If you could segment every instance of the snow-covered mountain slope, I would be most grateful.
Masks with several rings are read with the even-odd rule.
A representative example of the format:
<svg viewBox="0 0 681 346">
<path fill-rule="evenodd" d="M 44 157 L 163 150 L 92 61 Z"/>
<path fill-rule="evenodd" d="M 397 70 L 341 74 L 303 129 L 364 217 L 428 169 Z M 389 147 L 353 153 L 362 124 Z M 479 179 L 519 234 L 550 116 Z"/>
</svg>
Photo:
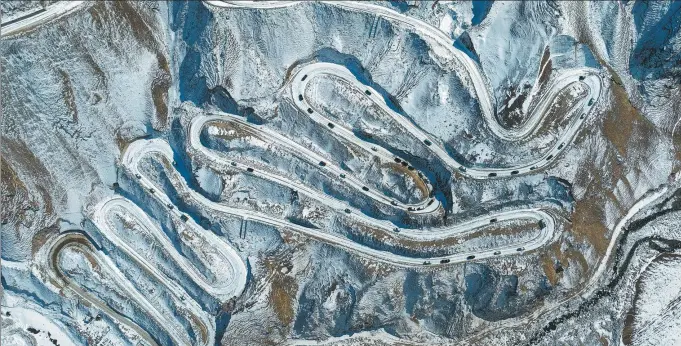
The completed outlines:
<svg viewBox="0 0 681 346">
<path fill-rule="evenodd" d="M 213 1 L 135 2 L 3 1 L 0 54 L 2 116 L 1 167 L 2 344 L 223 345 L 241 344 L 426 345 L 674 344 L 679 322 L 675 276 L 681 242 L 678 225 L 681 138 L 679 134 L 681 9 L 676 1 L 549 2 L 437 1 Z"/>
</svg>

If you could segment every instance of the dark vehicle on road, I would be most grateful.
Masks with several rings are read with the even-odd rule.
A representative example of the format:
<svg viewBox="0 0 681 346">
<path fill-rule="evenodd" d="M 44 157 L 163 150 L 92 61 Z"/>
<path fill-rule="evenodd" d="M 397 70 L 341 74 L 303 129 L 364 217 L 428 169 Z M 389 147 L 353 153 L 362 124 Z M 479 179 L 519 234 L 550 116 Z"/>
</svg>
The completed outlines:
<svg viewBox="0 0 681 346">
<path fill-rule="evenodd" d="M 369 188 L 365 186 L 364 187 L 363 185 L 362 190 L 367 191 L 369 191 Z"/>
<path fill-rule="evenodd" d="M 445 264 L 450 262 L 450 259 L 443 259 L 439 262 L 442 264 Z"/>
<path fill-rule="evenodd" d="M 493 173 L 489 173 L 488 176 L 491 177 L 496 177 L 497 175 L 497 173 L 491 172 Z"/>
<path fill-rule="evenodd" d="M 427 139 L 425 139 L 424 142 L 424 144 L 428 146 L 432 145 L 432 142 Z"/>
<path fill-rule="evenodd" d="M 494 255 L 500 255 L 501 253 L 501 251 L 496 251 L 495 250 Z"/>
<path fill-rule="evenodd" d="M 371 94 L 371 93 L 368 89 L 367 91 L 366 89 L 365 94 L 370 96 Z"/>
<path fill-rule="evenodd" d="M 516 175 L 520 172 L 517 170 L 515 170 L 511 172 L 511 175 Z"/>
<path fill-rule="evenodd" d="M 497 218 L 493 218 L 488 222 L 493 223 L 497 222 Z"/>
<path fill-rule="evenodd" d="M 180 218 L 183 222 L 187 222 L 188 221 L 188 217 L 187 216 L 183 214 L 183 216 L 182 214 Z"/>
<path fill-rule="evenodd" d="M 327 125 L 327 126 L 332 129 L 336 126 L 334 124 L 329 122 Z"/>
<path fill-rule="evenodd" d="M 248 167 L 247 170 L 249 172 L 254 172 L 254 169 L 250 167 Z"/>
<path fill-rule="evenodd" d="M 319 164 L 319 165 L 323 167 L 324 166 L 326 166 L 326 163 L 324 161 L 320 161 Z"/>
<path fill-rule="evenodd" d="M 347 208 L 343 211 L 345 211 L 345 213 L 350 214 L 351 212 L 351 210 Z"/>
<path fill-rule="evenodd" d="M 423 265 L 429 265 L 432 263 L 429 261 L 425 261 L 424 260 Z"/>
<path fill-rule="evenodd" d="M 469 255 L 471 256 L 467 256 L 466 260 L 467 258 L 467 260 L 471 260 L 475 259 L 475 256 L 473 255 Z"/>
<path fill-rule="evenodd" d="M 519 251 L 517 252 L 524 251 L 524 247 L 520 247 L 515 250 Z"/>
</svg>

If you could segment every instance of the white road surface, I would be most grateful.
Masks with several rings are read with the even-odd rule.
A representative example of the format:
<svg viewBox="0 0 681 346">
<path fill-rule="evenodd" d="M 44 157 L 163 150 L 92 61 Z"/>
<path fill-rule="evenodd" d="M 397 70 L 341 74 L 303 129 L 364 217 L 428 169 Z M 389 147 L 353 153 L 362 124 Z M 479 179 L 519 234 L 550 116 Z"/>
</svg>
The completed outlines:
<svg viewBox="0 0 681 346">
<path fill-rule="evenodd" d="M 512 167 L 503 168 L 477 167 L 467 167 L 450 156 L 444 148 L 438 144 L 438 140 L 427 134 L 405 117 L 393 111 L 378 92 L 369 86 L 362 84 L 346 67 L 337 64 L 321 62 L 305 65 L 291 79 L 290 86 L 295 105 L 323 128 L 333 123 L 333 128 L 328 129 L 339 137 L 351 142 L 390 161 L 394 156 L 384 148 L 377 147 L 356 137 L 353 131 L 323 115 L 308 102 L 306 98 L 307 84 L 316 77 L 322 75 L 329 75 L 343 80 L 352 85 L 370 99 L 404 128 L 414 137 L 426 143 L 431 143 L 427 147 L 444 163 L 465 175 L 475 179 L 485 179 L 518 175 L 535 172 L 551 164 L 568 146 L 579 130 L 586 119 L 586 115 L 595 104 L 595 100 L 601 92 L 601 86 L 600 77 L 593 71 L 589 69 L 576 69 L 562 75 L 561 79 L 557 80 L 551 85 L 549 96 L 545 97 L 530 117 L 526 123 L 527 129 L 536 127 L 540 122 L 557 94 L 572 83 L 580 83 L 588 92 L 589 96 L 582 98 L 574 108 L 581 110 L 568 127 L 552 147 L 540 159 L 530 162 L 522 163 Z M 490 120 L 488 124 L 498 124 L 495 120 Z M 527 136 L 529 131 L 522 135 Z"/>
<path fill-rule="evenodd" d="M 494 223 L 508 220 L 527 219 L 544 223 L 541 231 L 537 237 L 524 243 L 471 253 L 464 253 L 438 257 L 418 258 L 399 255 L 386 251 L 378 250 L 357 243 L 349 239 L 331 234 L 321 230 L 308 228 L 258 212 L 231 207 L 211 201 L 195 191 L 187 187 L 183 179 L 175 179 L 176 188 L 190 198 L 209 209 L 243 219 L 255 221 L 272 226 L 278 229 L 287 229 L 342 248 L 362 256 L 393 265 L 405 267 L 452 264 L 473 260 L 523 253 L 534 250 L 548 243 L 553 239 L 556 227 L 554 218 L 551 213 L 538 208 L 524 209 L 504 212 L 475 219 L 452 227 L 422 231 L 405 229 L 395 236 L 403 236 L 421 240 L 436 240 L 476 230 Z M 166 141 L 158 139 L 139 140 L 129 145 L 121 160 L 123 165 L 132 176 L 136 176 L 143 187 L 148 190 L 154 189 L 153 196 L 165 205 L 172 203 L 166 194 L 139 170 L 138 165 L 140 160 L 149 155 L 159 155 L 172 163 L 173 158 L 173 151 Z M 381 223 L 374 221 L 373 226 L 382 227 Z M 392 228 L 382 228 L 388 233 Z"/>
<path fill-rule="evenodd" d="M 342 180 L 358 192 L 379 203 L 407 211 L 410 207 L 416 213 L 430 213 L 440 208 L 440 203 L 436 199 L 428 197 L 429 191 L 425 191 L 426 198 L 419 203 L 411 204 L 405 204 L 397 200 L 389 198 L 376 190 L 366 188 L 366 184 L 359 179 L 315 152 L 286 138 L 280 134 L 264 126 L 255 125 L 241 119 L 236 115 L 225 113 L 217 113 L 213 115 L 199 116 L 192 119 L 189 139 L 191 147 L 207 157 L 213 162 L 227 161 L 219 152 L 207 148 L 200 142 L 200 135 L 203 129 L 213 123 L 237 124 L 241 129 L 247 129 L 261 140 L 273 145 L 278 149 L 285 150 L 295 156 L 313 165 L 317 165 L 321 172 L 331 176 L 335 179 Z M 257 172 L 247 173 L 255 175 L 301 191 L 311 196 L 319 195 L 327 203 L 336 204 L 329 198 L 299 181 L 294 182 L 280 175 L 258 170 Z M 240 165 L 232 166 L 232 168 L 247 171 L 247 167 Z M 325 166 L 319 166 L 320 161 L 324 162 Z M 392 161 L 391 157 L 383 161 Z M 220 130 L 215 127 L 215 131 Z"/>
<path fill-rule="evenodd" d="M 28 14 L 20 14 L 15 17 L 3 18 L 0 28 L 0 35 L 4 37 L 30 29 L 47 22 L 54 20 L 70 13 L 76 10 L 82 5 L 88 3 L 85 1 L 77 1 L 60 1 L 48 6 L 44 9 L 40 9 Z"/>
<path fill-rule="evenodd" d="M 118 248 L 153 270 L 155 275 L 167 282 L 169 287 L 173 287 L 173 283 L 161 273 L 155 270 L 155 266 L 148 261 L 127 244 L 127 239 L 120 238 L 112 217 L 117 214 L 123 219 L 141 227 L 140 231 L 145 235 L 153 237 L 155 244 L 162 246 L 171 259 L 198 285 L 209 294 L 223 302 L 240 295 L 245 288 L 247 270 L 245 264 L 236 251 L 224 241 L 211 232 L 204 230 L 192 220 L 186 222 L 178 237 L 182 243 L 197 254 L 196 258 L 211 272 L 209 276 L 214 277 L 216 282 L 211 282 L 198 268 L 176 250 L 172 242 L 165 233 L 151 220 L 147 214 L 131 201 L 119 196 L 114 196 L 99 203 L 95 208 L 91 219 L 101 232 L 108 239 Z M 178 213 L 171 213 L 180 221 Z"/>
<path fill-rule="evenodd" d="M 544 115 L 546 106 L 550 105 L 551 101 L 564 85 L 577 81 L 579 76 L 587 77 L 592 76 L 598 78 L 599 82 L 589 81 L 590 92 L 595 104 L 600 95 L 601 78 L 594 69 L 580 68 L 566 71 L 556 78 L 547 95 L 543 97 L 538 106 L 532 111 L 528 120 L 520 128 L 507 129 L 500 125 L 495 117 L 492 93 L 478 64 L 465 53 L 454 46 L 454 41 L 449 35 L 438 28 L 420 20 L 398 12 L 386 7 L 362 1 L 318 1 L 323 3 L 354 11 L 376 15 L 398 25 L 413 31 L 430 44 L 433 52 L 446 60 L 454 58 L 463 65 L 472 83 L 480 105 L 482 114 L 491 132 L 500 138 L 509 141 L 515 141 L 526 137 L 536 130 L 537 126 Z M 220 1 L 215 0 L 204 2 L 214 7 L 233 8 L 256 8 L 260 9 L 277 8 L 292 6 L 303 2 L 299 1 Z M 575 120 L 570 128 L 575 128 L 574 133 L 580 127 L 589 110 L 585 109 L 579 119 Z M 568 130 L 557 145 L 564 143 L 574 135 L 573 130 Z M 561 150 L 556 148 L 556 150 L 550 150 L 546 156 L 555 155 Z M 527 103 L 533 103 L 532 98 L 536 95 L 531 95 Z M 373 93 L 374 97 L 380 98 L 377 93 Z M 588 103 L 588 98 L 584 104 Z M 533 166 L 528 165 L 528 169 Z"/>
</svg>

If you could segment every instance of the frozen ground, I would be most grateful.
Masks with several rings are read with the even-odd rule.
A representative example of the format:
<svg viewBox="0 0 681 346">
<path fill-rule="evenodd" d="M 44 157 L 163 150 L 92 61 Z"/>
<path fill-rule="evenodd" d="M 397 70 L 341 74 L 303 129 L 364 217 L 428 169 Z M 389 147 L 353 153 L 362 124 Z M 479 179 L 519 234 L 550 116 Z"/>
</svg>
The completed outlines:
<svg viewBox="0 0 681 346">
<path fill-rule="evenodd" d="M 247 1 L 133 2 L 6 1 L 2 3 L 1 94 L 3 109 L 1 163 L 2 344 L 222 345 L 433 345 L 672 345 L 679 342 L 679 207 L 681 72 L 681 7 L 678 2 L 352 1 Z"/>
</svg>

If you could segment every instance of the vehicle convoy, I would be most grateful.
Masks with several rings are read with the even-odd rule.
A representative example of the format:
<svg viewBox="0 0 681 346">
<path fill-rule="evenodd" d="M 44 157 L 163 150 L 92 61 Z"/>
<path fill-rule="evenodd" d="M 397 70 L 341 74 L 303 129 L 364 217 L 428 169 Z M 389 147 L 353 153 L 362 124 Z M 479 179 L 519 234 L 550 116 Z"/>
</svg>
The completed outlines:
<svg viewBox="0 0 681 346">
<path fill-rule="evenodd" d="M 392 265 L 405 267 L 428 265 L 434 261 L 444 264 L 464 263 L 470 255 L 477 259 L 494 256 L 484 251 L 473 254 L 457 254 L 430 258 L 425 260 L 421 258 L 399 255 L 389 252 L 377 250 L 348 239 L 286 221 L 278 218 L 257 212 L 230 207 L 210 200 L 186 186 L 179 177 L 179 173 L 175 172 L 176 178 L 170 178 L 177 190 L 182 191 L 182 195 L 193 200 L 207 210 L 226 214 L 271 225 L 281 229 L 288 229 L 327 242 L 363 256 Z M 417 229 L 401 229 L 395 231 L 396 227 L 388 222 L 374 219 L 359 212 L 355 214 L 349 206 L 339 209 L 350 217 L 355 217 L 374 228 L 387 231 L 396 236 L 415 241 L 431 241 L 444 239 L 491 224 L 487 216 L 474 219 L 449 227 L 424 231 Z M 125 168 L 131 175 L 140 174 L 139 182 L 147 189 L 159 188 L 143 175 L 138 166 L 140 160 L 148 156 L 166 158 L 169 162 L 175 155 L 168 143 L 159 139 L 135 141 L 129 145 L 121 160 Z M 523 243 L 522 249 L 515 252 L 507 251 L 506 254 L 521 252 L 543 246 L 552 239 L 555 231 L 555 222 L 551 214 L 540 209 L 524 209 L 497 213 L 493 219 L 500 221 L 505 220 L 526 219 L 543 220 L 547 225 L 536 238 Z M 162 203 L 171 203 L 170 199 L 162 192 L 153 195 Z M 290 183 L 299 191 L 309 191 L 309 187 L 296 183 Z M 181 212 L 179 217 L 185 222 L 191 221 Z M 341 202 L 328 199 L 329 204 L 343 204 Z M 223 159 L 216 157 L 214 163 L 218 163 Z M 254 170 L 253 174 L 265 174 Z M 194 142 L 195 146 L 200 142 Z"/>
</svg>

